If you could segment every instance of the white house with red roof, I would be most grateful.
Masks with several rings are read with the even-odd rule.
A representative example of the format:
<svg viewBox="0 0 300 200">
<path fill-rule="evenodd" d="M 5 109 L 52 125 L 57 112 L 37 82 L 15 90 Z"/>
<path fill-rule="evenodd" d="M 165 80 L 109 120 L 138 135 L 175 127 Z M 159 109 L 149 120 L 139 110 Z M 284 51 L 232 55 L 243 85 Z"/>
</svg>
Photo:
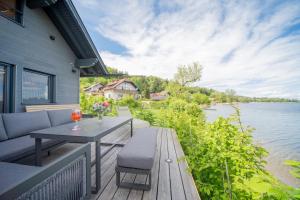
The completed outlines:
<svg viewBox="0 0 300 200">
<path fill-rule="evenodd" d="M 103 95 L 107 98 L 116 99 L 114 100 L 120 99 L 124 96 L 127 95 L 131 95 L 135 98 L 138 98 L 138 92 L 139 90 L 137 86 L 131 81 L 127 79 L 122 79 L 111 82 L 102 88 Z"/>
</svg>

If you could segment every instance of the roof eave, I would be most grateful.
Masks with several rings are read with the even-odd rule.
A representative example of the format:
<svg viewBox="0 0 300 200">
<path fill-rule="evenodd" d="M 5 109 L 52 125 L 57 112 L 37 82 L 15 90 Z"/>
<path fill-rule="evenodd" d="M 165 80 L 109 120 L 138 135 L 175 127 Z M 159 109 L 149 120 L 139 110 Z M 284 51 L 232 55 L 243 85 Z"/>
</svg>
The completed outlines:
<svg viewBox="0 0 300 200">
<path fill-rule="evenodd" d="M 93 58 L 98 60 L 95 65 L 90 68 L 80 69 L 80 77 L 86 77 L 105 76 L 109 74 L 106 67 L 86 29 L 76 9 L 71 0 L 27 0 L 27 6 L 33 9 L 36 8 L 43 8 L 56 26 L 64 38 L 71 48 L 78 59 L 93 59 Z"/>
<path fill-rule="evenodd" d="M 97 66 L 102 73 L 102 75 L 108 75 L 109 73 L 104 63 L 93 42 L 92 41 L 92 40 L 79 15 L 74 5 L 71 0 L 65 0 L 70 9 L 71 12 L 77 21 L 78 25 L 80 26 L 89 44 L 98 60 L 98 63 L 94 66 Z"/>
</svg>

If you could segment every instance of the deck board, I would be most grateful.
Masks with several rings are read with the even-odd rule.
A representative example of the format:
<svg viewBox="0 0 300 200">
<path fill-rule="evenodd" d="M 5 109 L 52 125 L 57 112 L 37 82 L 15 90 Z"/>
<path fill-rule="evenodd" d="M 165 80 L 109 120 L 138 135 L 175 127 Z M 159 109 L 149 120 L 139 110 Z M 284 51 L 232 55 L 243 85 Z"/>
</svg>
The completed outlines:
<svg viewBox="0 0 300 200">
<path fill-rule="evenodd" d="M 155 199 L 157 198 L 157 194 L 159 178 L 159 167 L 161 147 L 162 139 L 162 135 L 161 133 L 163 129 L 159 129 L 158 131 L 157 142 L 156 156 L 154 161 L 154 165 L 152 169 L 152 189 L 149 191 L 144 192 L 143 200 L 150 200 Z"/>
<path fill-rule="evenodd" d="M 154 165 L 152 169 L 152 186 L 150 191 L 133 190 L 120 188 L 116 187 L 116 175 L 115 171 L 116 159 L 118 153 L 123 147 L 115 147 L 101 159 L 101 188 L 99 192 L 91 195 L 91 200 L 156 200 L 166 200 L 170 199 L 175 200 L 200 200 L 194 181 L 191 175 L 188 171 L 188 166 L 186 161 L 184 158 L 184 154 L 176 134 L 172 129 L 162 128 L 158 128 L 156 156 L 154 161 Z M 130 126 L 125 126 L 104 137 L 102 142 L 111 142 L 126 143 L 130 138 Z M 44 163 L 48 163 L 60 156 L 62 154 L 74 149 L 78 144 L 67 144 L 53 151 L 50 156 L 46 156 L 42 159 Z M 136 175 L 127 173 L 125 174 L 121 174 L 121 181 L 140 183 L 144 183 L 147 181 L 148 177 L 144 175 Z M 95 167 L 92 167 L 92 186 L 95 182 Z M 92 160 L 95 159 L 95 155 L 94 148 L 92 148 Z M 109 147 L 105 146 L 101 146 L 101 151 L 104 151 Z M 169 165 L 165 160 L 169 158 L 173 159 Z"/>
<path fill-rule="evenodd" d="M 153 200 L 155 199 L 160 200 L 175 199 L 200 200 L 194 181 L 191 175 L 188 171 L 188 166 L 186 161 L 184 158 L 184 154 L 178 140 L 175 132 L 171 129 L 159 128 L 158 131 L 156 155 L 152 172 L 152 189 L 149 191 L 131 190 L 129 189 L 117 188 L 115 184 L 115 173 L 113 167 L 110 167 L 111 174 L 111 178 L 102 194 L 97 196 L 97 200 L 117 199 L 120 200 Z M 135 175 L 126 173 L 121 178 L 122 181 L 139 183 L 144 183 L 147 181 L 147 177 L 143 175 Z M 172 158 L 172 163 L 168 164 L 165 160 L 169 158 Z M 111 161 L 111 166 L 115 166 L 115 161 Z M 120 148 L 116 151 L 120 151 Z"/>
<path fill-rule="evenodd" d="M 172 134 L 168 131 L 169 134 L 167 134 L 168 142 L 167 141 L 168 147 L 169 157 L 172 161 L 169 166 L 170 166 L 170 177 L 173 177 L 170 179 L 171 187 L 171 192 L 172 200 L 180 200 L 185 199 L 185 192 L 183 187 L 182 180 L 179 167 L 177 158 L 176 153 L 174 148 Z"/>
<path fill-rule="evenodd" d="M 141 200 L 143 195 L 144 191 L 140 190 L 130 190 L 130 191 L 129 195 L 127 199 L 130 200 Z M 146 175 L 137 175 L 134 181 L 134 183 L 141 184 L 145 184 L 147 177 Z"/>
<path fill-rule="evenodd" d="M 186 196 L 186 199 L 200 199 L 194 180 L 191 174 L 188 170 L 188 165 L 184 157 L 185 156 L 178 139 L 176 133 L 172 130 L 168 130 L 172 133 L 173 145 L 174 145 L 177 156 L 178 161 L 179 159 L 178 165 L 180 170 L 182 181 Z"/>
<path fill-rule="evenodd" d="M 157 194 L 157 199 L 171 200 L 171 189 L 170 182 L 171 178 L 170 177 L 170 172 L 169 165 L 170 164 L 166 163 L 166 159 L 168 159 L 168 154 L 167 137 L 167 133 L 166 129 L 163 129 L 162 133 L 161 131 L 162 136 L 160 156 L 159 169 L 158 189 Z"/>
<path fill-rule="evenodd" d="M 130 190 L 122 188 L 118 188 L 112 199 L 115 200 L 123 200 L 128 198 L 130 191 Z M 133 174 L 126 173 L 124 178 L 122 179 L 122 183 L 123 181 L 128 182 L 134 182 L 136 177 L 136 176 L 137 175 Z"/>
</svg>

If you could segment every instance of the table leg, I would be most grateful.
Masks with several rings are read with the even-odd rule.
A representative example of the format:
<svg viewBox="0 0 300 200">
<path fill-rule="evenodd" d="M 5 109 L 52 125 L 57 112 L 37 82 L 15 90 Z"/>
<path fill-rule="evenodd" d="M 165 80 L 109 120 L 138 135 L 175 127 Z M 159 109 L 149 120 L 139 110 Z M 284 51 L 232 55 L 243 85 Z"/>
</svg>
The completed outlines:
<svg viewBox="0 0 300 200">
<path fill-rule="evenodd" d="M 35 152 L 36 150 L 35 155 L 36 153 L 35 157 L 36 155 L 35 160 L 35 165 L 38 166 L 42 166 L 42 159 L 41 161 L 42 157 L 42 139 L 40 138 L 35 138 Z"/>
<path fill-rule="evenodd" d="M 131 118 L 131 138 L 133 135 L 133 120 Z"/>
<path fill-rule="evenodd" d="M 98 140 L 95 145 L 96 161 L 95 167 L 96 169 L 96 185 L 95 190 L 93 190 L 94 195 L 95 194 L 100 190 L 101 186 L 101 149 L 100 140 Z"/>
</svg>

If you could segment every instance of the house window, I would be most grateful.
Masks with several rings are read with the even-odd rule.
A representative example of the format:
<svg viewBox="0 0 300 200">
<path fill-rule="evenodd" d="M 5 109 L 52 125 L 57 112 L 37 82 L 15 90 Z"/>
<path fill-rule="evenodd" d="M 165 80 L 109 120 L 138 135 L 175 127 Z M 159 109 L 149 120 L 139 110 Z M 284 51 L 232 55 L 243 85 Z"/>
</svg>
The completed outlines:
<svg viewBox="0 0 300 200">
<path fill-rule="evenodd" d="M 12 65 L 0 62 L 0 113 L 11 112 L 13 112 L 13 83 L 14 85 L 13 72 Z"/>
<path fill-rule="evenodd" d="M 0 0 L 0 15 L 1 15 L 7 18 L 17 22 L 20 23 L 22 23 L 23 9 L 23 5 L 24 1 L 22 0 Z"/>
<path fill-rule="evenodd" d="M 0 66 L 0 113 L 3 113 L 4 111 L 4 106 L 5 96 L 5 92 L 6 76 L 6 71 L 4 66 Z"/>
<path fill-rule="evenodd" d="M 22 103 L 27 104 L 38 104 L 49 103 L 53 103 L 54 77 L 55 76 L 47 74 L 29 70 L 25 69 L 23 72 L 22 80 L 23 78 L 22 87 Z"/>
</svg>

